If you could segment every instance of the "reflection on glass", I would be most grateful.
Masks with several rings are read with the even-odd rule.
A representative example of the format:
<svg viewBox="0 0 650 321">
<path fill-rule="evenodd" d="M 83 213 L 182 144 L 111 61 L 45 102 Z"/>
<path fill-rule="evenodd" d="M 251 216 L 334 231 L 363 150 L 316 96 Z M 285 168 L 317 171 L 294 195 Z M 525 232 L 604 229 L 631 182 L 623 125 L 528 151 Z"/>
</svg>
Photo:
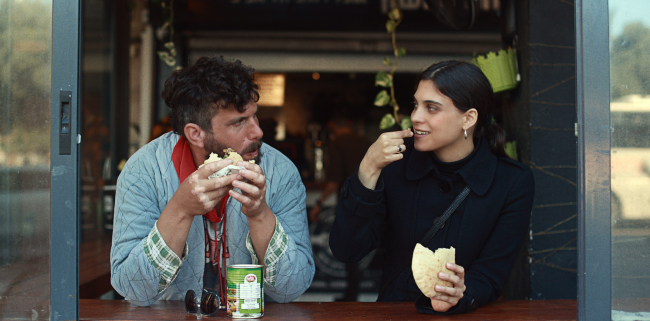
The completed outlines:
<svg viewBox="0 0 650 321">
<path fill-rule="evenodd" d="M 630 317 L 650 319 L 650 18 L 647 14 L 650 10 L 650 1 L 609 0 L 610 24 L 611 121 L 612 130 L 611 179 L 612 255 L 612 320 L 631 320 Z"/>
<path fill-rule="evenodd" d="M 0 0 L 0 319 L 48 320 L 50 300 L 50 189 L 51 69 L 51 46 L 52 0 L 21 1 L 17 0 Z"/>
</svg>

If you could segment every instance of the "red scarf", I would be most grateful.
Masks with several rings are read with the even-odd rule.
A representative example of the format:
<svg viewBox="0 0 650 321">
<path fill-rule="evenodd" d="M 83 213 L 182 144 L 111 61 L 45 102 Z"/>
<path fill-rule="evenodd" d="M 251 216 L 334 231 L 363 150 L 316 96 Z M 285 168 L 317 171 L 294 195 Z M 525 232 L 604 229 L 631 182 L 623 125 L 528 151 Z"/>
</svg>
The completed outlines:
<svg viewBox="0 0 650 321">
<path fill-rule="evenodd" d="M 171 157 L 177 174 L 181 183 L 191 174 L 197 170 L 193 158 L 190 147 L 185 138 L 182 135 L 174 147 Z M 212 222 L 220 222 L 225 214 L 227 201 L 230 195 L 226 194 L 222 200 L 219 212 L 214 208 L 203 216 Z"/>
</svg>

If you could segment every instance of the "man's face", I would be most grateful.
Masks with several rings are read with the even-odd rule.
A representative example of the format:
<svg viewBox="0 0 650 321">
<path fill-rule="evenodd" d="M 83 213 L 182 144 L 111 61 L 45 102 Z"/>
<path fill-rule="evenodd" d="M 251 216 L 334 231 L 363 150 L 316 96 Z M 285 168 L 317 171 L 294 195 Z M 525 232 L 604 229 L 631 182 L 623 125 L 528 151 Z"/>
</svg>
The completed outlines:
<svg viewBox="0 0 650 321">
<path fill-rule="evenodd" d="M 207 153 L 206 158 L 212 152 L 217 154 L 222 158 L 224 155 L 223 149 L 231 148 L 241 155 L 245 161 L 254 159 L 256 164 L 260 164 L 261 156 L 260 148 L 262 143 L 261 140 L 263 133 L 261 129 L 256 115 L 258 106 L 252 99 L 245 107 L 245 111 L 241 114 L 233 105 L 225 109 L 220 109 L 211 121 L 212 129 L 212 133 L 208 132 L 204 144 Z"/>
</svg>

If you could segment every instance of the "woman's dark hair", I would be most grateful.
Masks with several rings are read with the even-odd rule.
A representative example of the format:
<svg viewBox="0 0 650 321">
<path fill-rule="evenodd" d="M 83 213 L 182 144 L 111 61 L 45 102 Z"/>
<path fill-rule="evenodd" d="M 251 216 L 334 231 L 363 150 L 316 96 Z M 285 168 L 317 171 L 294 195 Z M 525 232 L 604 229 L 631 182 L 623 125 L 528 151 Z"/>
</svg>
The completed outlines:
<svg viewBox="0 0 650 321">
<path fill-rule="evenodd" d="M 434 64 L 422 72 L 417 79 L 417 84 L 424 80 L 431 80 L 440 92 L 451 99 L 456 107 L 463 112 L 473 108 L 477 110 L 478 117 L 473 136 L 478 139 L 484 135 L 487 139 L 492 150 L 498 157 L 508 157 L 504 150 L 505 137 L 504 133 L 500 126 L 492 121 L 492 112 L 494 107 L 495 101 L 493 90 L 487 78 L 479 68 L 472 64 L 464 62 L 451 60 L 453 61 L 445 61 Z"/>
<path fill-rule="evenodd" d="M 232 103 L 239 112 L 243 112 L 245 106 L 252 100 L 259 101 L 258 85 L 253 82 L 254 69 L 244 65 L 238 60 L 229 62 L 222 57 L 201 57 L 191 66 L 175 71 L 165 83 L 162 93 L 162 97 L 167 105 L 172 109 L 171 118 L 173 129 L 176 134 L 184 135 L 184 127 L 189 123 L 194 123 L 204 130 L 212 132 L 211 120 L 220 108 L 228 108 Z"/>
</svg>

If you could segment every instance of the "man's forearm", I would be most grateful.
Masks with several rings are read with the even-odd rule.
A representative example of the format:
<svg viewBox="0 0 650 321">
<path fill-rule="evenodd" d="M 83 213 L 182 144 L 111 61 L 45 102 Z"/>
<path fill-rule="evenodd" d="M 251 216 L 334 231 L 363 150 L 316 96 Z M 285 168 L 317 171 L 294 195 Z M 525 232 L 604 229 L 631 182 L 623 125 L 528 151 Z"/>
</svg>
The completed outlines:
<svg viewBox="0 0 650 321">
<path fill-rule="evenodd" d="M 275 229 L 276 219 L 270 208 L 267 207 L 264 213 L 253 218 L 248 217 L 248 221 L 250 232 L 250 236 L 253 247 L 259 263 L 264 265 L 264 259 L 270 241 L 273 236 Z"/>
<path fill-rule="evenodd" d="M 174 207 L 172 202 L 169 202 L 161 214 L 157 222 L 157 227 L 161 236 L 169 248 L 179 257 L 181 257 L 185 246 L 193 218 L 182 213 L 180 209 Z"/>
</svg>

